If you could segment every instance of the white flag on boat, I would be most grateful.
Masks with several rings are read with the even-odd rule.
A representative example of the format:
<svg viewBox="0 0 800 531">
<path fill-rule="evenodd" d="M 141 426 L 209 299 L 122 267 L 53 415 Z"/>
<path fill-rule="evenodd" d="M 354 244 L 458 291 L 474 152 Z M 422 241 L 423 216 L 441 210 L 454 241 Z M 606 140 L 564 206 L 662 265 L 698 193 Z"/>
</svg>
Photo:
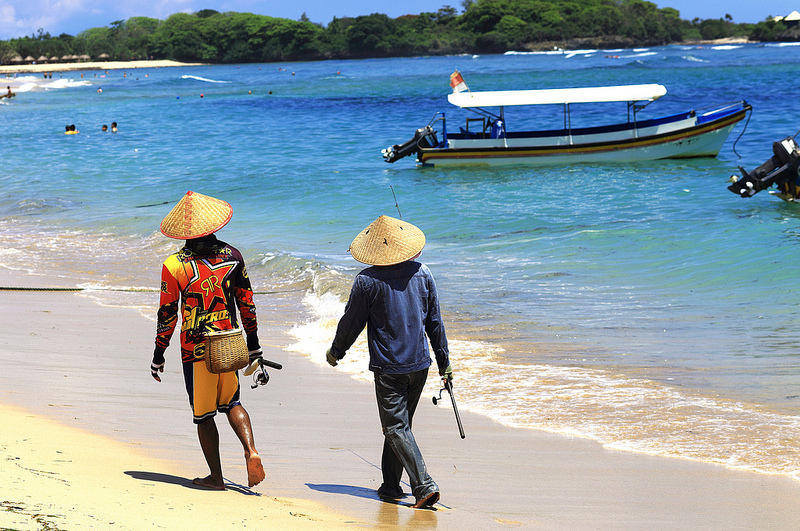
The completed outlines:
<svg viewBox="0 0 800 531">
<path fill-rule="evenodd" d="M 455 70 L 450 77 L 450 84 L 453 89 L 453 93 L 458 93 L 466 90 L 469 91 L 469 89 L 463 78 L 458 70 Z"/>
</svg>

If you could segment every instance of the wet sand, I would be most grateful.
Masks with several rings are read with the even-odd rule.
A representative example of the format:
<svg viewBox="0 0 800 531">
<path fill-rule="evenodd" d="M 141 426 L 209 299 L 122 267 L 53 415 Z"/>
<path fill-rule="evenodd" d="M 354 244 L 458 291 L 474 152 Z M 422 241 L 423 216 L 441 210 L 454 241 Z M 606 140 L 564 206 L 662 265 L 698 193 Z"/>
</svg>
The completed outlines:
<svg viewBox="0 0 800 531">
<path fill-rule="evenodd" d="M 1 389 L 0 478 L 3 488 L 0 528 L 36 529 L 36 513 L 59 529 L 133 529 L 200 525 L 222 529 L 262 528 L 439 529 L 705 529 L 797 529 L 800 525 L 800 483 L 787 477 L 728 470 L 721 466 L 610 450 L 586 439 L 505 427 L 478 415 L 462 412 L 467 439 L 460 440 L 451 410 L 424 398 L 415 420 L 415 432 L 431 473 L 443 492 L 434 511 L 410 509 L 411 496 L 398 505 L 379 502 L 381 434 L 371 385 L 281 349 L 267 348 L 265 356 L 284 365 L 266 386 L 251 390 L 249 378 L 242 380 L 242 401 L 252 418 L 257 446 L 267 472 L 266 481 L 248 490 L 242 449 L 223 417 L 218 417 L 224 473 L 230 489 L 223 493 L 193 490 L 190 479 L 207 474 L 185 395 L 176 345 L 170 346 L 162 384 L 152 380 L 149 370 L 155 324 L 134 310 L 101 306 L 85 293 L 2 290 L 0 304 L 6 316 L 0 327 L 0 359 L 5 372 Z M 58 280 L 0 270 L 0 286 L 65 286 Z M 261 329 L 262 344 L 272 344 L 281 331 Z M 258 295 L 255 300 L 266 312 L 273 305 L 269 295 Z M 155 304 L 156 293 L 140 293 L 140 297 Z"/>
</svg>

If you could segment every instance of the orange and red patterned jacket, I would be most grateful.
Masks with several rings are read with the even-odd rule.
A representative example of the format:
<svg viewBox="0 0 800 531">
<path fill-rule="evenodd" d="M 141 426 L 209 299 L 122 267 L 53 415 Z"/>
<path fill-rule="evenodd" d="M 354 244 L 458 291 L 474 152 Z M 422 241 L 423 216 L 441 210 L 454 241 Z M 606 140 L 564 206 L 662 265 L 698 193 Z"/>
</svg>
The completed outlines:
<svg viewBox="0 0 800 531">
<path fill-rule="evenodd" d="M 239 327 L 236 313 L 237 307 L 241 317 L 241 322 L 247 336 L 248 349 L 252 352 L 259 349 L 256 314 L 251 285 L 241 253 L 233 247 L 219 240 L 213 235 L 188 241 L 183 248 L 166 259 L 162 267 L 160 305 L 158 312 L 155 357 L 163 359 L 163 353 L 168 346 L 178 321 L 178 306 L 180 301 L 182 317 L 180 333 L 182 362 L 189 363 L 204 359 L 204 340 L 206 331 L 233 329 Z"/>
</svg>

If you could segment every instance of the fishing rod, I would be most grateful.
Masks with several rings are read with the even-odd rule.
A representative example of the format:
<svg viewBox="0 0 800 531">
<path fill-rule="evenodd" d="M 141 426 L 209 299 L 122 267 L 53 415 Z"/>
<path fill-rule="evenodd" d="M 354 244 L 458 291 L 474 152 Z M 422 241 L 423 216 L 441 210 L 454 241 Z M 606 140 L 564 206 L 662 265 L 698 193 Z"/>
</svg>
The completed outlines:
<svg viewBox="0 0 800 531">
<path fill-rule="evenodd" d="M 458 410 L 452 386 L 452 382 L 448 377 L 444 381 L 444 388 L 440 389 L 438 398 L 434 397 L 432 398 L 434 406 L 438 404 L 438 402 L 442 400 L 442 395 L 443 391 L 447 390 L 450 396 L 461 439 L 465 439 L 465 434 L 461 420 Z"/>
</svg>

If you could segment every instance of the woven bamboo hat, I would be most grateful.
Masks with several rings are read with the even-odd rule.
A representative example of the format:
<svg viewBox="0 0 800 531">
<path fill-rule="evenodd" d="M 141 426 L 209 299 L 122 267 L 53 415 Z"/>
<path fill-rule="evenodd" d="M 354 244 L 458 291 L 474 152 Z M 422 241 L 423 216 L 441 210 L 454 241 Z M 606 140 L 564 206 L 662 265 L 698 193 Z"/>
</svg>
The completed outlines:
<svg viewBox="0 0 800 531">
<path fill-rule="evenodd" d="M 177 239 L 190 239 L 197 238 L 211 234 L 222 228 L 231 219 L 233 211 L 231 205 L 224 201 L 189 190 L 186 194 L 162 221 L 160 227 L 161 232 L 166 236 Z"/>
<path fill-rule="evenodd" d="M 356 260 L 369 265 L 384 266 L 397 264 L 415 257 L 423 248 L 426 242 L 424 233 L 417 227 L 409 223 L 388 216 L 382 215 L 374 221 L 366 228 L 358 234 L 351 244 L 349 251 Z"/>
</svg>

